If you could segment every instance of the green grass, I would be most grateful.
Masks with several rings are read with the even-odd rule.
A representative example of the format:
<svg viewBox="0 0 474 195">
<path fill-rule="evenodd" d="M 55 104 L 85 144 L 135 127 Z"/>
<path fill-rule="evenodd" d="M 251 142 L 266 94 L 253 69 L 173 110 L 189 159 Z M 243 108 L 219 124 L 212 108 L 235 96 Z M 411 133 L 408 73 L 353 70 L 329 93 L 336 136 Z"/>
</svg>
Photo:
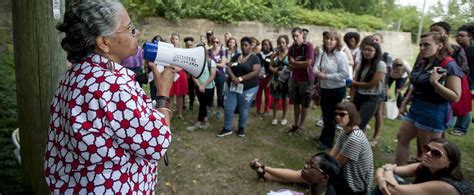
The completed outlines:
<svg viewBox="0 0 474 195">
<path fill-rule="evenodd" d="M 310 109 L 308 118 L 305 127 L 306 131 L 303 137 L 291 136 L 283 132 L 289 127 L 271 125 L 271 116 L 263 118 L 253 117 L 254 107 L 250 112 L 250 118 L 247 125 L 245 138 L 239 138 L 235 134 L 222 138 L 217 138 L 216 134 L 220 131 L 223 125 L 223 120 L 217 120 L 214 115 L 211 119 L 209 128 L 188 132 L 185 127 L 192 125 L 197 118 L 196 114 L 198 103 L 195 103 L 193 111 L 185 110 L 184 120 L 172 120 L 173 139 L 169 153 L 171 164 L 167 167 L 160 161 L 159 176 L 157 194 L 213 194 L 218 192 L 222 194 L 265 194 L 270 191 L 285 188 L 301 191 L 305 190 L 305 186 L 293 184 L 285 184 L 274 182 L 258 182 L 255 172 L 247 165 L 252 159 L 257 158 L 265 164 L 274 167 L 285 167 L 295 169 L 300 169 L 309 157 L 318 152 L 317 148 L 318 142 L 314 141 L 312 137 L 319 136 L 321 128 L 315 126 L 315 120 L 320 116 L 320 108 Z M 377 146 L 373 148 L 374 158 L 376 168 L 388 162 L 393 162 L 396 144 L 396 135 L 402 121 L 385 119 L 381 134 L 381 139 Z M 474 177 L 474 165 L 470 164 L 474 157 L 471 152 L 474 146 L 470 145 L 474 137 L 473 132 L 464 137 L 456 137 L 446 134 L 447 138 L 457 142 L 463 152 L 463 172 L 466 178 L 472 182 Z M 292 122 L 292 106 L 287 119 Z M 415 145 L 413 140 L 412 144 L 412 154 L 415 154 Z M 369 138 L 373 135 L 373 128 L 368 133 Z M 236 126 L 237 117 L 234 117 L 234 130 Z M 370 125 L 374 127 L 373 120 Z"/>
</svg>

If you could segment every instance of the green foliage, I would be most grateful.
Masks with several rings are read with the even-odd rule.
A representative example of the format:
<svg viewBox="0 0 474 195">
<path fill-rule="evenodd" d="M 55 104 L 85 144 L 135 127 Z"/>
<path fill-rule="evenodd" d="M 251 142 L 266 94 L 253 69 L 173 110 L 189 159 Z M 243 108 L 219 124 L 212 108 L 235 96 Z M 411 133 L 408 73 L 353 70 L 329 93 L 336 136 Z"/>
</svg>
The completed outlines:
<svg viewBox="0 0 474 195">
<path fill-rule="evenodd" d="M 157 15 L 172 21 L 178 21 L 183 18 L 201 18 L 228 23 L 232 23 L 247 20 L 254 20 L 269 24 L 276 26 L 284 26 L 288 27 L 297 24 L 308 24 L 323 25 L 338 28 L 345 28 L 350 27 L 365 30 L 377 30 L 382 29 L 386 26 L 381 19 L 372 16 L 364 15 L 357 15 L 343 10 L 343 9 L 327 11 L 312 11 L 301 7 L 300 5 L 309 6 L 313 1 L 303 2 L 299 0 L 290 0 L 286 1 L 276 0 L 258 0 L 254 1 L 246 0 L 229 0 L 225 1 L 215 0 L 190 0 L 186 1 L 180 0 L 125 0 L 124 4 L 129 8 L 129 12 L 134 16 L 143 17 Z"/>
<path fill-rule="evenodd" d="M 2 31 L 0 35 L 0 128 L 14 128 L 17 126 L 16 101 L 16 92 L 15 77 L 13 53 L 13 46 L 8 31 Z"/>
<path fill-rule="evenodd" d="M 348 12 L 361 15 L 367 15 L 380 16 L 385 10 L 390 8 L 395 5 L 393 0 L 298 0 L 296 3 L 304 8 L 314 10 L 331 11 L 335 9 L 339 9 Z"/>
<path fill-rule="evenodd" d="M 421 13 L 413 6 L 395 6 L 392 10 L 385 15 L 384 20 L 391 26 L 390 30 L 398 30 L 397 27 L 399 21 L 400 23 L 400 31 L 406 32 L 410 32 L 412 37 L 412 41 L 414 42 L 417 40 L 419 24 L 421 18 Z M 434 22 L 431 17 L 425 15 L 422 30 L 423 33 L 429 30 L 429 25 Z"/>
<path fill-rule="evenodd" d="M 451 25 L 452 32 L 456 32 L 458 28 L 464 24 L 474 22 L 474 5 L 470 1 L 462 0 L 449 0 L 447 10 L 445 10 L 445 6 L 439 0 L 437 3 L 429 12 L 430 17 L 434 18 L 438 21 L 445 21 Z"/>
<path fill-rule="evenodd" d="M 0 38 L 0 145 L 2 146 L 2 150 L 0 150 L 0 182 L 0 194 L 22 194 L 21 182 L 22 184 L 20 167 L 13 153 L 14 146 L 10 139 L 11 133 L 17 126 L 16 98 L 15 69 L 13 57 L 13 47 L 9 31 L 1 31 Z"/>
<path fill-rule="evenodd" d="M 338 28 L 356 28 L 362 30 L 367 30 L 382 29 L 385 27 L 385 23 L 379 18 L 373 16 L 365 15 L 358 15 L 342 11 L 343 10 L 336 10 L 332 12 L 311 11 L 299 8 L 296 13 L 296 17 L 308 24 L 324 26 L 328 26 Z"/>
<path fill-rule="evenodd" d="M 163 5 L 161 0 L 123 0 L 123 2 L 122 2 L 127 8 L 132 18 L 136 19 L 137 18 L 142 18 L 151 16 L 155 16 L 157 14 L 159 6 Z"/>
</svg>

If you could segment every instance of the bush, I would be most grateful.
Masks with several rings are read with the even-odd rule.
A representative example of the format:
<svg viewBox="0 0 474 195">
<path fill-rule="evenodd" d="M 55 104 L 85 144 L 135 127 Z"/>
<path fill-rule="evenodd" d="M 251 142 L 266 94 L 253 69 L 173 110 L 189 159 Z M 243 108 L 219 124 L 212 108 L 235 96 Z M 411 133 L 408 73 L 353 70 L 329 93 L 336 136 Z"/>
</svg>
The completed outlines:
<svg viewBox="0 0 474 195">
<path fill-rule="evenodd" d="M 160 16 L 172 21 L 178 21 L 183 18 L 200 18 L 227 23 L 230 23 L 247 20 L 253 21 L 254 20 L 273 25 L 289 27 L 297 24 L 306 24 L 327 26 L 337 28 L 355 28 L 363 30 L 380 30 L 385 28 L 386 24 L 380 19 L 376 17 L 367 15 L 358 15 L 339 10 L 320 11 L 304 9 L 298 5 L 296 0 L 281 1 L 279 0 L 258 0 L 254 1 L 244 0 L 229 0 L 225 1 L 213 0 L 190 0 L 186 1 L 180 0 L 125 0 L 124 2 L 132 16 L 137 16 L 141 18 L 149 16 Z"/>
<path fill-rule="evenodd" d="M 21 169 L 13 153 L 14 146 L 10 138 L 13 129 L 17 128 L 17 117 L 15 73 L 15 67 L 13 61 L 13 48 L 9 32 L 2 31 L 0 35 L 0 112 L 0 144 L 2 148 L 0 151 L 0 182 L 0 194 L 21 194 L 22 190 L 21 183 L 22 183 L 21 174 Z"/>
</svg>

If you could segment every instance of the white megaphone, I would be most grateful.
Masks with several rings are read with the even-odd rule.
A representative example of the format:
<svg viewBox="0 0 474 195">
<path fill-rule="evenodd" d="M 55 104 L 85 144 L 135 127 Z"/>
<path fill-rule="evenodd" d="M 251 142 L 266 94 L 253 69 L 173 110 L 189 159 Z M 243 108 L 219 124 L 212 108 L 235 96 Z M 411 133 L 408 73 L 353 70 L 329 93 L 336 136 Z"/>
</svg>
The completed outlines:
<svg viewBox="0 0 474 195">
<path fill-rule="evenodd" d="M 199 77 L 202 73 L 205 67 L 206 63 L 206 49 L 202 46 L 194 48 L 185 49 L 181 48 L 176 48 L 171 44 L 159 41 L 157 42 L 145 42 L 143 46 L 143 55 L 145 60 L 151 61 L 158 65 L 166 66 L 170 64 L 181 67 L 187 72 L 195 77 Z"/>
</svg>

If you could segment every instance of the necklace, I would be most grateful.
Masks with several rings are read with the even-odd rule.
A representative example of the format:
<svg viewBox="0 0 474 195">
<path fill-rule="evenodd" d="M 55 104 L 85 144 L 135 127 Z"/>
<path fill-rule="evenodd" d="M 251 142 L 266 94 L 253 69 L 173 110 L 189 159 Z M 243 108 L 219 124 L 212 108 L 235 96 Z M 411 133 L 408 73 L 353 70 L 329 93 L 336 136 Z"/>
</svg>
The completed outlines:
<svg viewBox="0 0 474 195">
<path fill-rule="evenodd" d="M 247 54 L 247 56 L 245 57 L 243 57 L 243 54 L 239 56 L 239 58 L 238 62 L 241 63 L 245 63 L 250 55 L 251 54 Z"/>
</svg>

